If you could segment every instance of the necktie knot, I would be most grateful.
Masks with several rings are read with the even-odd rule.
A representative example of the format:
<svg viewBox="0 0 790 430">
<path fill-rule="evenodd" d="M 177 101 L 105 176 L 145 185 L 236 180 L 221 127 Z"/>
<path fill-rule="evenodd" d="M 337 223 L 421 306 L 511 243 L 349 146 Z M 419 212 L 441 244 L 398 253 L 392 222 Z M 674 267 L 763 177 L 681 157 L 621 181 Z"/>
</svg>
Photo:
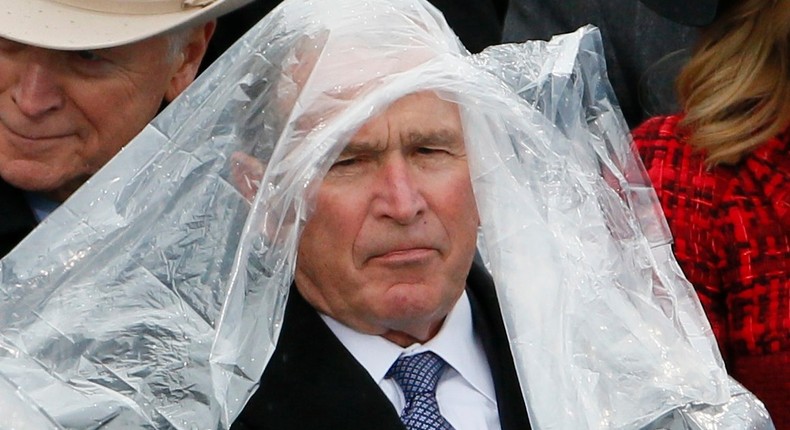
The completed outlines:
<svg viewBox="0 0 790 430">
<path fill-rule="evenodd" d="M 435 392 L 438 381 L 447 363 L 439 356 L 431 352 L 423 352 L 423 353 L 407 356 L 401 356 L 390 369 L 387 376 L 393 378 L 403 391 L 408 404 L 415 395 Z"/>
<path fill-rule="evenodd" d="M 452 430 L 452 426 L 441 416 L 435 396 L 436 387 L 447 363 L 439 356 L 431 352 L 425 352 L 409 356 L 401 356 L 390 369 L 386 376 L 393 378 L 403 391 L 405 399 L 405 407 L 401 415 L 401 419 L 408 429 L 433 429 Z"/>
</svg>

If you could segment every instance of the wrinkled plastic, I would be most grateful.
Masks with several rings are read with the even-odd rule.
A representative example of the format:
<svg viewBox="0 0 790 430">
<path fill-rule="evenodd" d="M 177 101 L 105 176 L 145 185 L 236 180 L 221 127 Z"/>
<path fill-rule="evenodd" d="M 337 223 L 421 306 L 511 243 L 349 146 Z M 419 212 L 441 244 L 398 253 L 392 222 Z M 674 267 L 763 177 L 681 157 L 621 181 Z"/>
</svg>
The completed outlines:
<svg viewBox="0 0 790 430">
<path fill-rule="evenodd" d="M 286 1 L 255 27 L 117 156 L 0 263 L 0 425 L 20 429 L 72 428 L 227 429 L 254 389 L 274 349 L 295 264 L 295 253 L 301 228 L 311 212 L 316 186 L 350 137 L 371 116 L 406 94 L 428 90 L 459 105 L 481 224 L 478 247 L 495 280 L 527 407 L 535 429 L 684 429 L 773 428 L 764 408 L 753 396 L 728 379 L 709 327 L 696 296 L 671 256 L 669 233 L 641 164 L 630 147 L 629 136 L 606 79 L 599 33 L 591 27 L 545 42 L 492 47 L 477 56 L 469 56 L 437 10 L 421 0 L 312 1 Z"/>
</svg>

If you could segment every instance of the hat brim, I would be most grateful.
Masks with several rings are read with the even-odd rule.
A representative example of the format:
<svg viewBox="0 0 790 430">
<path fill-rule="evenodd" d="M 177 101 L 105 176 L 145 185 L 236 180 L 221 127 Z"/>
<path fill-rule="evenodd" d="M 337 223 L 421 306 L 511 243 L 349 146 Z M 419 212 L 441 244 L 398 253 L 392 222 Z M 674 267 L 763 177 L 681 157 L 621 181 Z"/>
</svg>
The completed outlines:
<svg viewBox="0 0 790 430">
<path fill-rule="evenodd" d="M 79 50 L 108 48 L 132 43 L 170 31 L 205 22 L 229 12 L 253 0 L 218 0 L 204 7 L 190 8 L 178 12 L 144 15 L 106 13 L 84 9 L 47 0 L 0 0 L 0 37 L 29 45 L 56 50 Z"/>
</svg>

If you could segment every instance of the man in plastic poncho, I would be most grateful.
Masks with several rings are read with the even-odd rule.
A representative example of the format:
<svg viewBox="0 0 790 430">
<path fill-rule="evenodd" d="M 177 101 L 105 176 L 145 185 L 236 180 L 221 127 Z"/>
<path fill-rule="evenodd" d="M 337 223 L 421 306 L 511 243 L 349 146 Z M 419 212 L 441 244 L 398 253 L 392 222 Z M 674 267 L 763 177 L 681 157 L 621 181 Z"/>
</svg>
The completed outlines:
<svg viewBox="0 0 790 430">
<path fill-rule="evenodd" d="M 222 57 L 191 89 L 0 264 L 4 300 L 0 305 L 0 403 L 14 424 L 36 422 L 35 428 L 377 428 L 627 429 L 772 428 L 758 401 L 728 378 L 698 302 L 668 251 L 668 236 L 618 111 L 611 103 L 596 30 L 584 29 L 551 42 L 495 47 L 476 57 L 466 53 L 435 8 L 421 0 L 289 1 L 284 2 Z M 487 271 L 471 262 L 477 246 Z M 69 232 L 64 242 L 47 243 L 58 232 Z"/>
<path fill-rule="evenodd" d="M 234 428 L 290 428 L 402 429 L 401 418 L 408 428 L 464 429 L 530 428 L 491 280 L 480 266 L 471 269 L 479 220 L 467 164 L 461 118 L 456 105 L 427 90 L 403 96 L 364 124 L 350 140 L 317 187 L 315 208 L 304 227 L 298 247 L 295 279 L 278 344 L 257 391 Z M 408 377 L 419 378 L 423 375 L 396 371 L 409 363 L 430 374 L 437 387 L 403 385 Z"/>
</svg>

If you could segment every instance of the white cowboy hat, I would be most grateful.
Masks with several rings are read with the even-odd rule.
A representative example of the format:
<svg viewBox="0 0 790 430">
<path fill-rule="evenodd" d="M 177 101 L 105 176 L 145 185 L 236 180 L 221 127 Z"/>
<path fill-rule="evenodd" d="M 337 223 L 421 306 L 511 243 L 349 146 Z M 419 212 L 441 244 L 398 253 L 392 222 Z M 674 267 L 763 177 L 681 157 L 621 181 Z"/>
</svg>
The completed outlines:
<svg viewBox="0 0 790 430">
<path fill-rule="evenodd" d="M 30 45 L 59 50 L 80 50 L 105 48 L 128 44 L 169 31 L 205 22 L 238 8 L 253 0 L 0 0 L 0 37 Z"/>
</svg>

